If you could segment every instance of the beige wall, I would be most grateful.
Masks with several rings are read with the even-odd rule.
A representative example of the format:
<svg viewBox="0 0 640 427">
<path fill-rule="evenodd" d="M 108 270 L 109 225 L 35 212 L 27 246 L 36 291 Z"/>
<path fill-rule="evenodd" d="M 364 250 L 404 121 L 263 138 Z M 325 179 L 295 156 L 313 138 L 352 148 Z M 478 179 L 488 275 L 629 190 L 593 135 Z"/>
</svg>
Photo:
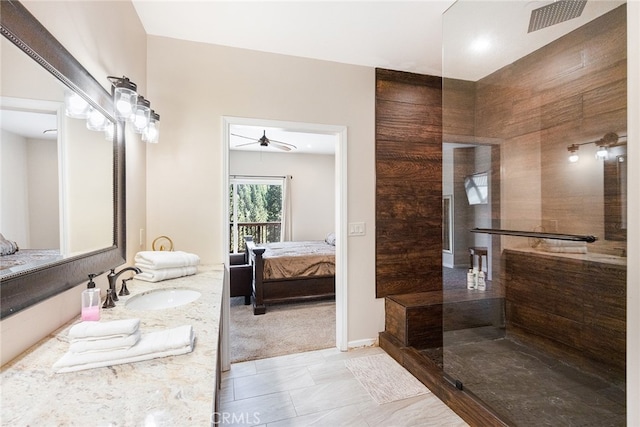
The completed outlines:
<svg viewBox="0 0 640 427">
<path fill-rule="evenodd" d="M 367 236 L 348 238 L 348 342 L 375 339 L 384 326 L 383 302 L 374 298 L 374 198 L 375 180 L 374 157 L 374 68 L 361 67 L 151 36 L 148 40 L 148 73 L 149 97 L 156 103 L 161 113 L 162 132 L 159 144 L 148 147 L 147 176 L 148 241 L 159 235 L 169 235 L 178 248 L 199 254 L 204 262 L 224 262 L 221 239 L 226 220 L 222 214 L 226 191 L 223 187 L 222 117 L 227 116 L 348 126 L 348 222 L 366 222 Z"/>
<path fill-rule="evenodd" d="M 323 240 L 329 232 L 335 232 L 335 188 L 334 184 L 335 168 L 335 156 L 327 155 L 293 154 L 231 151 L 229 157 L 229 175 L 259 176 L 281 176 L 288 175 L 292 176 L 290 192 L 292 210 L 292 240 Z"/>
</svg>

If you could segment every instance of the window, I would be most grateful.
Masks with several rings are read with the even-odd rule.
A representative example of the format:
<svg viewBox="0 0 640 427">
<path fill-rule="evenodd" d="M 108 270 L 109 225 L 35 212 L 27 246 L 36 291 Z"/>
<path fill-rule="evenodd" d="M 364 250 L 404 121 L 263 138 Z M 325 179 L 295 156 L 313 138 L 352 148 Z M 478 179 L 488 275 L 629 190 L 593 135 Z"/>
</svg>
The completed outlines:
<svg viewBox="0 0 640 427">
<path fill-rule="evenodd" d="M 244 251 L 244 236 L 251 235 L 256 243 L 276 242 L 282 240 L 283 202 L 283 190 L 284 178 L 270 178 L 266 177 L 238 178 L 232 177 L 230 181 L 230 253 L 236 253 Z"/>
</svg>

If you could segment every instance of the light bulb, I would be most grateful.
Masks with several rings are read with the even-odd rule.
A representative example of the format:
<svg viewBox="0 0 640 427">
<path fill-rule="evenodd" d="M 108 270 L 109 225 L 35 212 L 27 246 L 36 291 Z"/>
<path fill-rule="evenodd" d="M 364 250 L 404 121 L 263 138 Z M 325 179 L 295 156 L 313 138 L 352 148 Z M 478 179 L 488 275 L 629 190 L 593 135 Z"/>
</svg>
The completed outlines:
<svg viewBox="0 0 640 427">
<path fill-rule="evenodd" d="M 569 162 L 574 163 L 578 162 L 579 158 L 578 154 L 574 152 L 569 157 Z"/>
<path fill-rule="evenodd" d="M 603 146 L 602 146 L 600 147 L 599 147 L 597 152 L 596 153 L 596 158 L 602 160 L 604 160 L 608 158 L 608 154 L 607 147 Z"/>
<path fill-rule="evenodd" d="M 87 117 L 86 125 L 89 130 L 98 131 L 105 131 L 110 123 L 102 113 L 92 107 L 90 107 L 88 116 Z"/>
</svg>

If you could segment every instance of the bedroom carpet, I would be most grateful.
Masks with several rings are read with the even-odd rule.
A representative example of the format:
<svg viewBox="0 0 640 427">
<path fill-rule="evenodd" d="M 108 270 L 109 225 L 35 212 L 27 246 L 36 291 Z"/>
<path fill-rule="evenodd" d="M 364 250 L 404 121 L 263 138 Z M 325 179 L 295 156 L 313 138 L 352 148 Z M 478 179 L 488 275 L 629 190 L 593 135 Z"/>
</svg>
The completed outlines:
<svg viewBox="0 0 640 427">
<path fill-rule="evenodd" d="M 388 355 L 384 353 L 377 355 L 362 357 L 346 360 L 345 364 L 365 389 L 378 404 L 384 404 L 428 393 L 431 392 L 425 386 Z"/>
<path fill-rule="evenodd" d="M 230 317 L 230 355 L 231 363 L 260 359 L 283 355 L 335 347 L 335 301 L 324 301 L 267 306 L 267 312 L 263 315 L 253 316 L 252 305 L 243 305 L 244 297 L 231 298 Z"/>
</svg>

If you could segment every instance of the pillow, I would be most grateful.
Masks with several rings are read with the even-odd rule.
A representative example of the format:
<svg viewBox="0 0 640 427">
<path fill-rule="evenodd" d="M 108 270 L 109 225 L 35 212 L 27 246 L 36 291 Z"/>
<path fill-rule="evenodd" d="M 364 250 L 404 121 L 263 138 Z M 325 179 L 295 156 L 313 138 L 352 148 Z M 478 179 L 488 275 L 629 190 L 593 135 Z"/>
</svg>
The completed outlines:
<svg viewBox="0 0 640 427">
<path fill-rule="evenodd" d="M 335 246 L 336 239 L 335 234 L 336 233 L 330 233 L 326 236 L 325 241 L 326 243 L 330 245 Z"/>
<path fill-rule="evenodd" d="M 17 243 L 13 241 L 6 240 L 2 234 L 0 234 L 0 255 L 2 256 L 9 255 L 13 254 L 19 250 Z"/>
</svg>

